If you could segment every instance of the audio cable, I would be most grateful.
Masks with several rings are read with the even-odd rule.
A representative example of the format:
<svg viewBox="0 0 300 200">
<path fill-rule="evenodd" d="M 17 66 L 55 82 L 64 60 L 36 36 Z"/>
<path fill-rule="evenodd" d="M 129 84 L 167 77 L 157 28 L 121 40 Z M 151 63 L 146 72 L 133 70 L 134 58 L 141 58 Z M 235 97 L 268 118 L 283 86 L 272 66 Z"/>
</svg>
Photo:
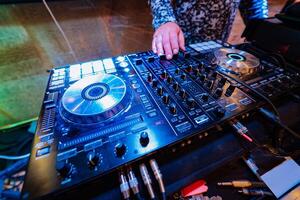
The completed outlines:
<svg viewBox="0 0 300 200">
<path fill-rule="evenodd" d="M 253 139 L 248 135 L 248 131 L 247 127 L 246 127 L 238 121 L 234 119 L 235 120 L 231 120 L 229 123 L 235 130 L 237 134 L 248 141 L 252 143 L 253 141 Z"/>
<path fill-rule="evenodd" d="M 123 172 L 122 170 L 119 174 L 120 188 L 122 195 L 124 200 L 129 200 L 130 198 L 130 189 L 129 184 L 124 173 Z"/>
<path fill-rule="evenodd" d="M 229 75 L 225 73 L 220 70 L 219 70 L 216 72 L 228 78 L 233 80 L 246 88 L 250 90 L 257 95 L 266 101 L 272 108 L 276 116 L 280 119 L 280 115 L 276 107 L 275 106 L 268 97 L 267 97 L 253 88 L 249 86 L 243 82 L 236 79 L 237 78 L 232 77 Z"/>
<path fill-rule="evenodd" d="M 143 200 L 143 199 L 140 194 L 139 188 L 138 181 L 131 167 L 129 167 L 127 171 L 127 174 L 129 185 L 135 197 L 135 199 L 139 200 Z"/>
<path fill-rule="evenodd" d="M 139 167 L 140 168 L 140 172 L 142 177 L 142 179 L 144 183 L 147 188 L 151 200 L 155 199 L 155 196 L 154 191 L 152 187 L 152 182 L 146 166 L 143 162 Z"/>
<path fill-rule="evenodd" d="M 159 168 L 157 163 L 155 159 L 151 159 L 149 162 L 152 170 L 157 181 L 158 182 L 160 191 L 162 195 L 162 199 L 165 200 L 166 198 L 165 187 L 163 182 L 162 175 Z"/>
<path fill-rule="evenodd" d="M 298 139 L 300 139 L 300 135 L 282 123 L 278 116 L 276 116 L 271 112 L 268 110 L 264 108 L 260 108 L 259 110 L 261 114 L 269 120 L 277 124 L 292 135 Z"/>
<path fill-rule="evenodd" d="M 272 108 L 274 112 L 274 113 L 271 112 L 263 108 L 260 108 L 260 112 L 266 117 L 272 121 L 276 123 L 286 130 L 288 132 L 294 136 L 298 139 L 300 139 L 300 135 L 295 132 L 281 122 L 280 115 L 277 109 L 273 103 L 272 104 L 271 100 L 264 95 L 259 92 L 241 81 L 237 80 L 236 78 L 232 77 L 225 73 L 220 71 L 217 72 L 227 77 L 228 78 L 233 80 L 246 88 L 250 90 L 268 102 L 268 103 Z"/>
</svg>

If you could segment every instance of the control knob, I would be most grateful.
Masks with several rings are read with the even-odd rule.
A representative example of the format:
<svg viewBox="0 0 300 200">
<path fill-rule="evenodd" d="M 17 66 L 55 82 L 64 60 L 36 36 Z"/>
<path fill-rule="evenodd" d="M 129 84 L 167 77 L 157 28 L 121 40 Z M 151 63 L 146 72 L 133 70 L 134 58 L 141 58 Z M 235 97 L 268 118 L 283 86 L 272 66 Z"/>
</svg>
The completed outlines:
<svg viewBox="0 0 300 200">
<path fill-rule="evenodd" d="M 170 83 L 173 81 L 173 78 L 170 76 L 167 77 L 167 82 Z"/>
<path fill-rule="evenodd" d="M 192 98 L 190 96 L 187 100 L 187 105 L 191 108 L 193 108 L 195 105 L 195 100 Z"/>
<path fill-rule="evenodd" d="M 167 79 L 167 71 L 165 69 L 161 74 L 161 78 L 165 79 L 166 77 Z"/>
<path fill-rule="evenodd" d="M 195 76 L 200 76 L 200 70 L 197 68 L 196 67 L 193 71 Z"/>
<path fill-rule="evenodd" d="M 65 178 L 71 175 L 72 171 L 72 165 L 69 163 L 67 163 L 63 161 L 64 162 L 57 162 L 56 165 L 56 169 L 60 176 L 64 178 Z"/>
<path fill-rule="evenodd" d="M 179 68 L 176 68 L 175 71 L 176 74 L 179 74 L 180 70 Z"/>
<path fill-rule="evenodd" d="M 163 94 L 163 88 L 160 84 L 158 87 L 157 85 L 157 94 L 160 96 L 164 95 Z"/>
<path fill-rule="evenodd" d="M 204 85 L 206 87 L 209 89 L 212 87 L 213 83 L 213 81 L 211 80 L 207 80 Z"/>
<path fill-rule="evenodd" d="M 154 62 L 154 60 L 155 60 L 153 56 L 149 57 L 148 58 L 148 62 Z"/>
<path fill-rule="evenodd" d="M 117 143 L 115 147 L 115 152 L 117 157 L 122 157 L 126 152 L 126 148 L 125 144 L 121 143 Z"/>
<path fill-rule="evenodd" d="M 93 151 L 91 152 L 89 152 L 87 156 L 88 162 L 89 167 L 92 168 L 96 167 L 98 165 L 99 161 L 100 160 L 98 155 Z"/>
<path fill-rule="evenodd" d="M 216 92 L 214 93 L 216 97 L 221 97 L 223 92 L 223 89 L 222 88 L 218 88 L 214 91 Z"/>
<path fill-rule="evenodd" d="M 231 84 L 231 86 L 230 84 L 225 93 L 225 96 L 230 97 L 233 93 L 236 87 L 236 86 Z"/>
<path fill-rule="evenodd" d="M 176 83 L 173 83 L 173 88 L 176 92 L 177 91 L 179 90 L 179 86 L 178 82 L 174 82 Z"/>
<path fill-rule="evenodd" d="M 215 115 L 219 118 L 220 118 L 224 117 L 225 113 L 225 110 L 223 108 L 219 107 L 215 108 L 213 112 L 214 112 Z"/>
<path fill-rule="evenodd" d="M 185 80 L 186 78 L 186 73 L 185 75 L 184 73 L 180 76 L 182 80 Z"/>
<path fill-rule="evenodd" d="M 157 87 L 158 83 L 157 79 L 153 79 L 152 82 L 152 87 L 155 88 Z"/>
<path fill-rule="evenodd" d="M 191 72 L 193 69 L 192 65 L 189 65 L 186 69 L 187 72 Z"/>
<path fill-rule="evenodd" d="M 152 82 L 153 78 L 152 74 L 150 73 L 148 73 L 147 80 L 148 82 Z"/>
<path fill-rule="evenodd" d="M 140 139 L 139 139 L 141 146 L 146 147 L 149 143 L 149 137 L 147 132 L 142 132 L 140 135 Z"/>
<path fill-rule="evenodd" d="M 219 87 L 223 87 L 225 84 L 227 80 L 226 78 L 222 77 L 219 81 L 218 83 Z"/>
<path fill-rule="evenodd" d="M 205 81 L 206 77 L 206 75 L 204 74 L 200 74 L 199 79 L 201 82 Z"/>
<path fill-rule="evenodd" d="M 177 112 L 176 105 L 173 103 L 171 103 L 169 107 L 169 110 L 171 114 L 176 114 Z"/>
<path fill-rule="evenodd" d="M 182 88 L 179 92 L 179 94 L 183 99 L 186 98 L 186 91 L 183 89 Z"/>
<path fill-rule="evenodd" d="M 203 94 L 202 94 L 201 98 L 203 102 L 204 102 L 208 101 L 209 97 L 210 96 L 206 93 L 205 93 Z"/>
<path fill-rule="evenodd" d="M 168 104 L 169 102 L 169 94 L 164 94 L 162 98 L 163 102 L 163 103 Z"/>
</svg>

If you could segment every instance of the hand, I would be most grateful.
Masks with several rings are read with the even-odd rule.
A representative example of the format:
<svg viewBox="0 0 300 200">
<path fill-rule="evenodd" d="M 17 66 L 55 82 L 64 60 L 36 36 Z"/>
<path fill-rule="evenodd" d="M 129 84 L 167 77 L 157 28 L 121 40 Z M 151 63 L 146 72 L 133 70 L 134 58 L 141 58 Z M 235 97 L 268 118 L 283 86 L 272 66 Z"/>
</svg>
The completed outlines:
<svg viewBox="0 0 300 200">
<path fill-rule="evenodd" d="M 180 27 L 174 22 L 169 22 L 160 26 L 155 32 L 153 36 L 152 44 L 152 48 L 153 52 L 158 54 L 159 55 L 165 54 L 167 59 L 172 59 L 173 55 L 173 54 L 177 54 L 179 52 L 179 48 L 184 51 L 185 51 L 184 36 L 182 31 Z"/>
</svg>

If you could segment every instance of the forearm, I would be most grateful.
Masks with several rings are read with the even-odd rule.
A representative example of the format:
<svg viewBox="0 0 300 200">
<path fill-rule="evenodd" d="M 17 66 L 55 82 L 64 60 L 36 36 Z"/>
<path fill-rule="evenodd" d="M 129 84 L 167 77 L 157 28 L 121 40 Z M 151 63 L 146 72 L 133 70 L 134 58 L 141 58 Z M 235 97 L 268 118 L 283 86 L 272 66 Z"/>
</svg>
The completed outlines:
<svg viewBox="0 0 300 200">
<path fill-rule="evenodd" d="M 241 13 L 241 15 L 245 23 L 250 20 L 252 19 L 256 19 L 267 18 L 268 16 L 268 1 L 266 0 L 241 0 L 239 8 Z"/>
<path fill-rule="evenodd" d="M 176 20 L 170 0 L 149 0 L 149 5 L 150 5 L 153 17 L 152 26 L 153 24 L 154 29 L 156 29 L 162 25 L 168 22 L 176 22 Z"/>
</svg>

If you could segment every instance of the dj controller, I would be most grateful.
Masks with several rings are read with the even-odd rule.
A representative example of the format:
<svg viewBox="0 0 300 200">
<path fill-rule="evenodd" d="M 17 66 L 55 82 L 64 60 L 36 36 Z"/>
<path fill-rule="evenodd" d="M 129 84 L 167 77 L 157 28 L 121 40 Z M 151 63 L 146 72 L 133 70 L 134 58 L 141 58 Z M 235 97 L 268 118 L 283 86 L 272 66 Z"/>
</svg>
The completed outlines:
<svg viewBox="0 0 300 200">
<path fill-rule="evenodd" d="M 185 52 L 181 52 L 171 60 L 166 60 L 165 55 L 157 56 L 151 51 L 98 60 L 67 66 L 54 68 L 51 72 L 45 94 L 34 140 L 23 192 L 23 196 L 30 199 L 45 197 L 59 191 L 63 191 L 102 177 L 122 167 L 186 141 L 193 141 L 194 138 L 212 128 L 254 111 L 266 104 L 265 97 L 275 99 L 299 86 L 300 82 L 300 77 L 297 72 L 283 67 L 280 62 L 276 62 L 265 53 L 261 52 L 250 44 L 243 44 L 234 46 L 218 41 L 208 41 L 188 46 Z"/>
</svg>

